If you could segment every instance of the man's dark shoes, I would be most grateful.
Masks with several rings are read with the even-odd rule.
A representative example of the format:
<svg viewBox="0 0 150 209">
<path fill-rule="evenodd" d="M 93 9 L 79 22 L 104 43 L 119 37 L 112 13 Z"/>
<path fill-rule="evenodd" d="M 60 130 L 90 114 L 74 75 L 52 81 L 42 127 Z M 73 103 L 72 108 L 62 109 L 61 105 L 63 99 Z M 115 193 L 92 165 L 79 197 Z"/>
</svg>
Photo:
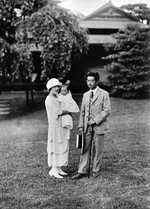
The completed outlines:
<svg viewBox="0 0 150 209">
<path fill-rule="evenodd" d="M 87 174 L 79 173 L 72 177 L 73 180 L 77 180 L 82 178 L 87 176 L 85 175 Z"/>
<path fill-rule="evenodd" d="M 99 172 L 93 172 L 93 177 L 95 178 L 99 176 Z"/>
</svg>

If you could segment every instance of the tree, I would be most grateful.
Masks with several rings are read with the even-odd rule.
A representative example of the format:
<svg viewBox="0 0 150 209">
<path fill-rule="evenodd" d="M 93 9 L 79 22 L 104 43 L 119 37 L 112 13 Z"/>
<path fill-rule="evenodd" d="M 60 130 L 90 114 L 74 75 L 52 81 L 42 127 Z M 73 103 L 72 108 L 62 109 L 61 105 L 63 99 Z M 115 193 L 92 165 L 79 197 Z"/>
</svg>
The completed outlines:
<svg viewBox="0 0 150 209">
<path fill-rule="evenodd" d="M 24 76 L 31 75 L 32 58 L 30 52 L 28 43 L 22 44 L 16 39 L 16 28 L 17 22 L 18 22 L 25 19 L 42 7 L 46 5 L 48 3 L 51 5 L 55 5 L 60 2 L 57 0 L 14 0 L 1 0 L 0 3 L 0 29 L 1 27 L 0 34 L 0 73 L 2 76 L 2 80 L 1 82 L 5 83 L 9 78 L 9 81 L 12 81 L 16 79 L 20 75 Z"/>
<path fill-rule="evenodd" d="M 7 42 L 11 44 L 16 42 L 15 38 L 15 34 L 16 22 L 20 19 L 22 19 L 26 17 L 26 16 L 30 16 L 33 12 L 35 12 L 40 8 L 46 5 L 47 4 L 47 0 L 7 0 L 1 0 L 0 3 L 0 29 L 1 27 L 0 33 L 0 37 L 7 41 Z"/>
<path fill-rule="evenodd" d="M 14 0 L 1 0 L 0 3 L 0 29 L 1 27 L 0 34 L 0 64 L 1 68 L 0 69 L 0 73 L 2 76 L 2 80 L 1 82 L 5 83 L 8 79 L 12 81 L 13 80 L 18 77 L 18 74 L 22 73 L 22 65 L 27 66 L 29 66 L 26 68 L 30 71 L 29 63 L 31 64 L 31 61 L 29 62 L 29 56 L 28 58 L 27 47 L 25 51 L 25 47 L 17 43 L 16 36 L 15 37 L 16 31 L 16 23 L 21 19 L 23 19 L 27 16 L 36 11 L 40 8 L 46 5 L 47 0 Z M 15 70 L 17 72 L 14 72 L 14 68 Z M 16 70 L 20 70 L 20 72 L 18 71 Z M 20 61 L 21 58 L 21 63 Z"/>
<path fill-rule="evenodd" d="M 112 90 L 113 94 L 120 96 L 124 98 L 138 98 L 146 96 L 150 93 L 150 29 L 141 28 L 137 25 L 132 25 L 127 25 L 125 29 L 119 30 L 120 31 L 112 36 L 118 41 L 114 44 L 110 44 L 104 47 L 110 52 L 112 53 L 103 59 L 108 59 L 110 63 L 105 67 L 108 74 L 108 78 L 112 86 Z"/>
<path fill-rule="evenodd" d="M 67 74 L 71 67 L 71 60 L 76 58 L 87 52 L 88 46 L 88 40 L 87 31 L 79 26 L 79 19 L 76 15 L 72 13 L 67 10 L 55 5 L 55 6 L 48 5 L 34 13 L 29 17 L 22 21 L 18 26 L 18 40 L 23 43 L 31 42 L 28 38 L 30 33 L 31 34 L 33 42 L 43 47 L 41 55 L 43 60 L 43 70 L 42 74 L 45 73 L 49 77 L 55 76 L 56 77 L 62 78 Z"/>
<path fill-rule="evenodd" d="M 150 23 L 150 8 L 147 7 L 147 4 L 142 4 L 142 3 L 140 4 L 132 4 L 132 5 L 130 4 L 121 6 L 121 10 L 122 9 L 131 14 L 132 15 L 136 16 L 139 20 L 140 21 L 144 22 L 145 20 L 147 25 L 148 24 Z"/>
<path fill-rule="evenodd" d="M 27 46 L 18 44 L 19 43 L 11 44 L 11 45 L 7 43 L 7 42 L 0 38 L 0 61 L 1 65 L 0 70 L 2 77 L 2 79 L 3 83 L 10 82 L 12 82 L 17 79 L 17 81 L 20 77 L 24 78 L 24 82 L 26 77 L 31 77 L 31 73 L 33 69 L 32 58 L 31 54 L 29 50 L 28 45 Z"/>
</svg>

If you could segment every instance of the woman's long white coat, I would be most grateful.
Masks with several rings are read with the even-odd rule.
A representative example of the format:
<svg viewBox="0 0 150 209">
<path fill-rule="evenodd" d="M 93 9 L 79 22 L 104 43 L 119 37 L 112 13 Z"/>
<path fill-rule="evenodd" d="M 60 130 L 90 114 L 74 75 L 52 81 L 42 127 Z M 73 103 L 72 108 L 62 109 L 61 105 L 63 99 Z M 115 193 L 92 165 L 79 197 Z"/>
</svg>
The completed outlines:
<svg viewBox="0 0 150 209">
<path fill-rule="evenodd" d="M 69 129 L 65 128 L 62 127 L 62 116 L 59 116 L 59 113 L 60 115 L 62 111 L 61 108 L 60 103 L 57 98 L 52 97 L 52 96 L 49 95 L 46 97 L 45 104 L 47 114 L 48 122 L 48 140 L 47 144 L 48 160 L 48 166 L 56 167 L 61 166 L 66 166 L 68 163 L 68 159 L 69 143 L 70 133 Z"/>
</svg>

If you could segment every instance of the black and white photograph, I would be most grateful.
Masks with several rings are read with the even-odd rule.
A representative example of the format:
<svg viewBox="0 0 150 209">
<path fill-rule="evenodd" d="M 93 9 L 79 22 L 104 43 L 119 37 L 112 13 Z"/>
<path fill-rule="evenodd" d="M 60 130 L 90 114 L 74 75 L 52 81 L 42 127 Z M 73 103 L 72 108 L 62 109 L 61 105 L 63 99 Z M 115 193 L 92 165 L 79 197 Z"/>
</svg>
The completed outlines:
<svg viewBox="0 0 150 209">
<path fill-rule="evenodd" d="M 16 0 L 0 0 L 0 7 L 0 209 L 150 209 L 150 0 L 144 0 Z"/>
</svg>

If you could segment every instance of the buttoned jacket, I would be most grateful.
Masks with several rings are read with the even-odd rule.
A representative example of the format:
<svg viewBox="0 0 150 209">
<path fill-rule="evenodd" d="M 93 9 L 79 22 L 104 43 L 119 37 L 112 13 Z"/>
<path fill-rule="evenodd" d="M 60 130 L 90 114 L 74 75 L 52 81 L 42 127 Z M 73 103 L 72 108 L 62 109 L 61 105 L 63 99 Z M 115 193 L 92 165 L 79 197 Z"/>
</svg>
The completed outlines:
<svg viewBox="0 0 150 209">
<path fill-rule="evenodd" d="M 84 127 L 84 132 L 86 132 L 88 123 L 89 115 L 89 104 L 90 106 L 90 110 L 91 116 L 90 114 L 91 119 L 95 122 L 94 129 L 94 130 L 96 133 L 97 134 L 103 134 L 109 129 L 108 116 L 110 115 L 111 107 L 109 96 L 108 92 L 98 87 L 92 100 L 91 105 L 90 104 L 90 100 L 91 92 L 90 90 L 83 95 L 83 97 L 81 107 L 79 122 L 79 124 L 78 128 L 82 127 L 83 129 Z"/>
</svg>

